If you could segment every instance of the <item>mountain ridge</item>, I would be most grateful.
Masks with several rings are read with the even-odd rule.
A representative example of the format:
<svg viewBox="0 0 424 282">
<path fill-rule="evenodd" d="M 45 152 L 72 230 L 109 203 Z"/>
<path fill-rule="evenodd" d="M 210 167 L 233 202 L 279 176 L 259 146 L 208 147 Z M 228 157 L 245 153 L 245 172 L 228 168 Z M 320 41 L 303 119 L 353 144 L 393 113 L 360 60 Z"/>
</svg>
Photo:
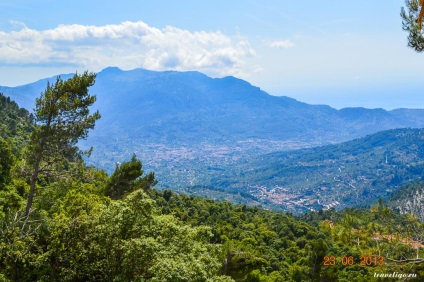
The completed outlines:
<svg viewBox="0 0 424 282">
<path fill-rule="evenodd" d="M 256 88 L 265 94 L 271 97 L 287 101 L 293 103 L 326 108 L 341 112 L 356 110 L 375 110 L 387 112 L 395 112 L 399 110 L 421 110 L 423 109 L 409 108 L 398 108 L 391 110 L 386 110 L 382 108 L 349 107 L 347 107 L 338 110 L 323 104 L 308 104 L 287 96 L 274 96 L 249 83 L 248 81 L 231 76 L 227 76 L 219 78 L 212 78 L 198 71 L 175 71 L 171 70 L 165 71 L 156 71 L 139 68 L 128 70 L 123 70 L 117 67 L 107 67 L 97 73 L 99 78 L 106 76 L 109 80 L 113 75 L 115 78 L 121 78 L 120 82 L 133 81 L 136 77 L 137 79 L 144 78 L 150 78 L 157 75 L 179 74 L 199 78 L 226 81 L 234 81 L 241 82 L 249 86 Z M 47 85 L 47 82 L 53 82 L 59 75 L 62 79 L 66 79 L 74 75 L 71 73 L 64 74 L 60 74 L 46 78 L 40 79 L 36 81 L 13 87 L 9 86 L 0 86 L 0 91 L 7 96 L 8 95 L 22 107 L 29 109 L 33 106 L 36 97 L 44 90 Z M 30 92 L 26 95 L 30 95 L 35 99 L 30 101 L 22 101 L 19 96 L 25 91 Z M 35 93 L 34 90 L 40 90 Z"/>
<path fill-rule="evenodd" d="M 189 184 L 194 176 L 190 173 L 197 167 L 215 167 L 221 163 L 231 163 L 244 156 L 254 156 L 275 151 L 296 149 L 346 141 L 384 130 L 404 127 L 419 128 L 424 127 L 424 110 L 416 109 L 401 109 L 389 111 L 382 109 L 348 108 L 337 110 L 325 105 L 310 105 L 285 96 L 273 96 L 246 81 L 234 77 L 212 78 L 199 72 L 153 71 L 142 69 L 124 71 L 112 66 L 98 73 L 96 83 L 89 91 L 98 97 L 93 109 L 98 109 L 102 116 L 89 136 L 88 140 L 81 142 L 80 146 L 84 148 L 93 146 L 94 150 L 89 162 L 109 172 L 113 171 L 116 162 L 122 162 L 135 153 L 143 160 L 146 169 L 156 171 L 158 177 L 165 186 L 177 185 L 181 187 Z M 32 109 L 36 98 L 54 77 L 12 88 L 0 87 L 0 91 L 9 96 L 22 107 Z M 65 79 L 73 74 L 60 75 Z M 170 180 L 171 176 L 179 181 Z"/>
</svg>

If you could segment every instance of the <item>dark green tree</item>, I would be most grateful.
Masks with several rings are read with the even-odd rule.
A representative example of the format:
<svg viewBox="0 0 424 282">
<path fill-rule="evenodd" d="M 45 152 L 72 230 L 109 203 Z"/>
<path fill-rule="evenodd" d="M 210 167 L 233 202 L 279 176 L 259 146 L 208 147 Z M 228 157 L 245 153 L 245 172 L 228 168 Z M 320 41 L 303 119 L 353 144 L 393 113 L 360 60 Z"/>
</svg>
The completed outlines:
<svg viewBox="0 0 424 282">
<path fill-rule="evenodd" d="M 5 140 L 0 137 L 0 190 L 2 189 L 7 182 L 9 182 L 10 178 L 10 170 L 13 164 L 13 158 L 11 150 L 11 147 Z"/>
<path fill-rule="evenodd" d="M 96 97 L 89 94 L 88 87 L 94 85 L 96 74 L 85 72 L 81 75 L 75 74 L 73 77 L 65 81 L 58 77 L 56 81 L 53 85 L 48 84 L 46 89 L 36 101 L 35 116 L 37 126 L 30 136 L 30 144 L 28 150 L 28 163 L 30 164 L 32 172 L 30 178 L 30 189 L 27 202 L 26 213 L 28 215 L 32 205 L 38 177 L 40 173 L 49 174 L 56 173 L 62 169 L 64 163 L 80 158 L 82 153 L 76 145 L 79 139 L 85 139 L 88 134 L 88 130 L 94 128 L 95 122 L 100 118 L 100 114 L 96 112 L 90 115 L 89 107 L 96 101 Z"/>
<path fill-rule="evenodd" d="M 405 0 L 406 9 L 402 7 L 401 11 L 402 23 L 403 30 L 407 31 L 409 33 L 408 38 L 408 46 L 414 49 L 415 51 L 420 52 L 424 51 L 424 38 L 422 25 L 423 21 L 424 13 L 424 0 Z"/>
<path fill-rule="evenodd" d="M 10 184 L 12 182 L 11 173 L 11 169 L 14 163 L 14 158 L 12 152 L 11 144 L 0 137 L 0 218 L 3 216 L 2 212 L 6 212 L 8 208 L 15 207 L 19 207 L 21 198 L 17 193 L 16 189 L 13 189 Z"/>
<path fill-rule="evenodd" d="M 141 189 L 145 191 L 154 186 L 157 182 L 154 177 L 154 173 L 152 172 L 145 176 L 141 177 L 143 175 L 142 164 L 140 160 L 134 154 L 129 162 L 125 162 L 119 165 L 116 165 L 115 172 L 111 175 L 110 180 L 106 188 L 106 195 L 114 199 L 121 199 L 124 195 L 137 189 Z"/>
<path fill-rule="evenodd" d="M 33 115 L 29 113 L 26 109 L 20 108 L 15 102 L 10 100 L 10 98 L 5 96 L 0 92 L 0 137 L 7 141 L 11 145 L 12 153 L 13 155 L 18 156 L 23 147 L 27 146 L 29 139 L 29 135 L 34 128 L 33 121 Z"/>
</svg>

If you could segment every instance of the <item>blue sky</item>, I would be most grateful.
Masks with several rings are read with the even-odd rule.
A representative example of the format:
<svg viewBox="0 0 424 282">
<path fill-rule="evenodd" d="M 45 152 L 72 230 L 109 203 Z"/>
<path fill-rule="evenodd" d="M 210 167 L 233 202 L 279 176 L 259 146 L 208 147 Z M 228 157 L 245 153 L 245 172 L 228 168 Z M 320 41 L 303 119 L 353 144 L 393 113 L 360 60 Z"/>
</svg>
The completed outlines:
<svg viewBox="0 0 424 282">
<path fill-rule="evenodd" d="M 206 1 L 83 1 L 77 0 L 64 2 L 45 0 L 38 1 L 2 0 L 0 4 L 0 85 L 13 86 L 31 82 L 48 76 L 85 70 L 98 71 L 108 66 L 117 66 L 125 70 L 141 67 L 154 70 L 197 70 L 214 77 L 232 75 L 245 79 L 273 95 L 284 95 L 313 104 L 326 104 L 338 108 L 350 106 L 381 107 L 388 109 L 401 107 L 424 108 L 424 83 L 421 70 L 424 63 L 424 56 L 406 47 L 406 34 L 401 28 L 400 9 L 404 2 L 395 0 L 351 1 L 304 1 L 284 0 Z"/>
</svg>

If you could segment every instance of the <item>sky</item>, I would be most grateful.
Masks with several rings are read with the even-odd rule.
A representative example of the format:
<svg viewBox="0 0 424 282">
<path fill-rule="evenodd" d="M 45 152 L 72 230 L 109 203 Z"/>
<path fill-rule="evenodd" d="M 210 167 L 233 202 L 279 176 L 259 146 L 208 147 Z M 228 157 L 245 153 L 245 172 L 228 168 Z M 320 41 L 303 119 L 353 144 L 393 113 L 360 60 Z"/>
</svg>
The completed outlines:
<svg viewBox="0 0 424 282">
<path fill-rule="evenodd" d="M 200 71 L 212 77 L 222 77 L 230 75 L 246 80 L 272 95 L 291 97 L 310 104 L 326 104 L 336 108 L 351 107 L 384 108 L 424 108 L 424 82 L 422 70 L 424 63 L 424 53 L 418 53 L 407 47 L 407 33 L 402 30 L 400 11 L 405 1 L 397 0 L 316 1 L 272 0 L 216 0 L 212 1 L 182 0 L 149 1 L 139 0 L 101 1 L 1 0 L 0 5 L 0 86 L 17 86 L 59 74 L 80 72 L 86 70 L 98 72 L 109 66 L 115 66 L 125 70 L 140 68 L 155 70 Z"/>
</svg>

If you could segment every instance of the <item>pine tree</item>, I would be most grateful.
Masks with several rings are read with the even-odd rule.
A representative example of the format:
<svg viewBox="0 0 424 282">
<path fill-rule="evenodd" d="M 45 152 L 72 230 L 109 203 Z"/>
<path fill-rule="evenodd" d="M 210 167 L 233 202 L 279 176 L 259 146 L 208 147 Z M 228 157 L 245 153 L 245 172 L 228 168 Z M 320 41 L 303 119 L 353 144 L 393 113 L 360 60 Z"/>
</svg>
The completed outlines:
<svg viewBox="0 0 424 282">
<path fill-rule="evenodd" d="M 156 184 L 157 182 L 154 178 L 154 173 L 152 172 L 145 176 L 141 177 L 143 173 L 141 161 L 134 154 L 129 162 L 125 162 L 120 165 L 117 164 L 116 167 L 115 172 L 111 175 L 110 180 L 106 188 L 106 195 L 114 199 L 121 199 L 124 195 L 137 189 L 141 189 L 145 191 Z"/>
<path fill-rule="evenodd" d="M 409 33 L 408 38 L 408 46 L 414 49 L 415 51 L 420 52 L 424 51 L 424 37 L 423 30 L 424 6 L 424 0 L 405 0 L 406 10 L 403 7 L 401 10 L 402 23 L 403 29 Z"/>
<path fill-rule="evenodd" d="M 36 101 L 35 117 L 37 126 L 30 136 L 30 144 L 28 150 L 27 162 L 31 165 L 32 171 L 30 178 L 30 189 L 27 202 L 26 211 L 27 216 L 30 212 L 36 188 L 36 183 L 40 173 L 53 173 L 59 171 L 64 162 L 74 160 L 80 158 L 82 153 L 76 145 L 79 139 L 85 139 L 88 135 L 88 130 L 94 128 L 95 122 L 100 118 L 100 114 L 96 112 L 90 115 L 89 107 L 96 101 L 96 97 L 89 94 L 88 87 L 94 85 L 96 74 L 85 72 L 81 75 L 76 74 L 71 78 L 64 82 L 59 76 L 53 85 L 48 84 L 46 89 Z"/>
</svg>

